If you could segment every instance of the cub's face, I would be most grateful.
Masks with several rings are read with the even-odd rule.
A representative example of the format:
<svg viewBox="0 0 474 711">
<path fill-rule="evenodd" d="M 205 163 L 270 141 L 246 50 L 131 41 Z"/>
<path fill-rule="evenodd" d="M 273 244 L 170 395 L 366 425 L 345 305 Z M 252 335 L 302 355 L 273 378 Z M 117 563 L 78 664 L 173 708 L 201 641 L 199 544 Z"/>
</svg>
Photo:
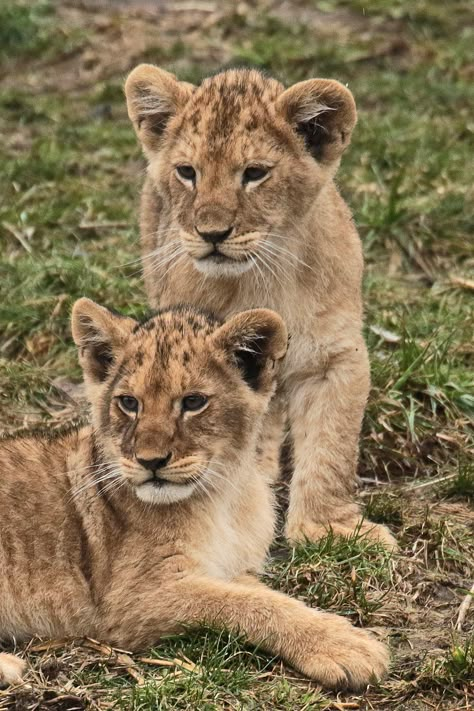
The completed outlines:
<svg viewBox="0 0 474 711">
<path fill-rule="evenodd" d="M 176 248 L 161 255 L 192 260 L 197 269 L 209 275 L 236 275 L 252 268 L 271 267 L 286 260 L 290 265 L 299 248 L 286 237 L 304 217 L 318 192 L 335 170 L 342 151 L 348 143 L 356 117 L 355 106 L 350 92 L 337 82 L 325 80 L 305 81 L 285 91 L 280 83 L 255 71 L 241 70 L 228 71 L 208 79 L 198 88 L 178 81 L 170 74 L 149 65 L 140 65 L 128 78 L 126 88 L 129 113 L 149 161 L 149 174 L 169 213 L 168 243 Z"/>
<path fill-rule="evenodd" d="M 275 362 L 285 354 L 287 336 L 282 320 L 272 311 L 256 310 L 237 315 L 224 324 L 188 308 L 166 311 L 142 323 L 118 316 L 86 299 L 81 299 L 74 307 L 72 324 L 74 337 L 78 346 L 99 439 L 109 461 L 141 499 L 149 502 L 166 504 L 197 495 L 212 495 L 212 491 L 221 488 L 232 475 L 235 465 L 253 450 L 261 419 L 274 388 Z"/>
</svg>

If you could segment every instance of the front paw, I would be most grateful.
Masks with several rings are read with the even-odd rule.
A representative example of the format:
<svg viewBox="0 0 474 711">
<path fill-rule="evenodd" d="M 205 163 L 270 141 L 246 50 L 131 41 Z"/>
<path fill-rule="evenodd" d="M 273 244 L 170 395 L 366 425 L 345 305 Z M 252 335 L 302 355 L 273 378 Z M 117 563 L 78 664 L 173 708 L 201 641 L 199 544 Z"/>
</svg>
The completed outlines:
<svg viewBox="0 0 474 711">
<path fill-rule="evenodd" d="M 396 552 L 398 548 L 396 540 L 387 528 L 380 524 L 358 518 L 353 518 L 344 523 L 337 522 L 317 523 L 308 519 L 304 520 L 288 520 L 285 531 L 286 536 L 290 543 L 294 545 L 308 541 L 315 542 L 326 536 L 331 532 L 337 536 L 350 537 L 357 536 L 382 544 L 389 552 Z"/>
<path fill-rule="evenodd" d="M 327 688 L 342 690 L 360 691 L 366 688 L 368 684 L 377 682 L 385 676 L 388 670 L 389 662 L 389 655 L 388 648 L 369 633 L 364 630 L 353 627 L 348 621 L 336 615 L 325 613 L 326 623 L 323 631 L 319 630 L 315 637 L 314 643 L 294 664 L 302 673 Z"/>
</svg>

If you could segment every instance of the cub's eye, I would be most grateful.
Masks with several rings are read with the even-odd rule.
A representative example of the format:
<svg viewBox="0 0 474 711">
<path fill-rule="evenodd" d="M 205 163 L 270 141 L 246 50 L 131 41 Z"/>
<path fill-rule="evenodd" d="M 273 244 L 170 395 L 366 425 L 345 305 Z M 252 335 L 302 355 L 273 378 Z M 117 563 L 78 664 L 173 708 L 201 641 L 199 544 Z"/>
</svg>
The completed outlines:
<svg viewBox="0 0 474 711">
<path fill-rule="evenodd" d="M 193 394 L 183 397 L 182 402 L 182 411 L 196 411 L 201 410 L 207 403 L 209 399 L 205 396 L 200 394 Z"/>
<path fill-rule="evenodd" d="M 196 177 L 196 172 L 191 165 L 181 165 L 176 167 L 176 170 L 180 177 L 186 180 L 194 181 Z"/>
<path fill-rule="evenodd" d="M 264 167 L 260 166 L 248 166 L 243 173 L 242 179 L 244 184 L 251 182 L 255 182 L 260 180 L 267 176 L 269 172 L 269 168 Z"/>
<path fill-rule="evenodd" d="M 126 395 L 118 396 L 118 401 L 121 409 L 127 413 L 134 413 L 138 412 L 139 404 L 137 399 L 131 396 Z"/>
</svg>

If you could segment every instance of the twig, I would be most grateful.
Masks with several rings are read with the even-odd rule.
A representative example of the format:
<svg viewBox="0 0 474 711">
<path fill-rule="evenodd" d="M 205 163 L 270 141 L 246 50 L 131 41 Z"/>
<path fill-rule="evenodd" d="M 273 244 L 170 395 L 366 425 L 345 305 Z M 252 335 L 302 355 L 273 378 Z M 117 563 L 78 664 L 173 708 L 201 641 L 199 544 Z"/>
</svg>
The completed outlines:
<svg viewBox="0 0 474 711">
<path fill-rule="evenodd" d="M 474 582 L 468 594 L 464 598 L 460 606 L 456 623 L 455 628 L 457 631 L 461 631 L 465 619 L 474 596 Z"/>
<path fill-rule="evenodd" d="M 119 665 L 124 666 L 128 674 L 133 678 L 134 678 L 139 686 L 143 686 L 145 683 L 144 677 L 137 671 L 136 664 L 132 657 L 123 651 L 120 651 L 108 645 L 102 644 L 91 638 L 85 638 L 81 644 L 81 646 L 92 649 L 106 656 L 116 660 Z"/>
<path fill-rule="evenodd" d="M 199 670 L 199 666 L 190 661 L 186 662 L 176 658 L 172 660 L 159 659 L 155 658 L 139 657 L 138 661 L 145 664 L 156 666 L 177 667 L 185 669 L 185 670 L 194 672 Z"/>
<path fill-rule="evenodd" d="M 194 11 L 208 13 L 212 13 L 216 11 L 216 2 L 177 2 L 172 9 L 176 12 L 192 12 Z"/>
<path fill-rule="evenodd" d="M 474 290 L 474 280 L 467 279 L 453 275 L 450 277 L 450 281 L 453 285 L 470 290 Z"/>
<path fill-rule="evenodd" d="M 79 229 L 89 230 L 90 229 L 106 229 L 125 228 L 131 225 L 129 222 L 121 221 L 109 221 L 99 222 L 89 221 L 83 220 L 79 225 Z"/>
<path fill-rule="evenodd" d="M 2 224 L 5 229 L 16 238 L 21 245 L 28 253 L 32 254 L 32 249 L 30 245 L 26 240 L 21 231 L 19 230 L 13 225 L 3 220 Z"/>
<path fill-rule="evenodd" d="M 28 651 L 36 652 L 51 651 L 57 650 L 64 647 L 69 645 L 72 640 L 65 638 L 64 639 L 50 640 L 44 643 L 39 643 L 28 646 Z"/>
<path fill-rule="evenodd" d="M 405 487 L 405 490 L 411 491 L 431 486 L 450 480 L 458 476 L 457 472 L 445 476 L 434 479 L 418 484 L 412 485 Z"/>
</svg>

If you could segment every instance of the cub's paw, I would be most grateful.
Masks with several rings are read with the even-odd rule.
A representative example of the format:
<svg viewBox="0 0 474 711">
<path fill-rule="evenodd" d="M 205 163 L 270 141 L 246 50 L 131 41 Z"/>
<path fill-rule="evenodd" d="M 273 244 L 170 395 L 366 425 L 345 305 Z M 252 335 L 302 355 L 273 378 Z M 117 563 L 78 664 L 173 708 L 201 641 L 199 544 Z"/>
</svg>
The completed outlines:
<svg viewBox="0 0 474 711">
<path fill-rule="evenodd" d="M 4 653 L 0 653 L 0 686 L 7 686 L 20 683 L 26 667 L 26 663 L 19 658 L 13 655 Z"/>
<path fill-rule="evenodd" d="M 316 681 L 326 688 L 359 691 L 365 689 L 368 684 L 375 683 L 383 678 L 388 671 L 389 661 L 389 653 L 387 647 L 366 631 L 354 627 L 347 621 L 337 616 L 327 614 L 327 627 L 320 631 L 314 645 L 314 650 L 294 665 L 307 676 Z"/>
<path fill-rule="evenodd" d="M 398 548 L 396 540 L 387 528 L 380 524 L 376 524 L 370 521 L 357 518 L 349 520 L 343 524 L 339 522 L 317 523 L 310 520 L 298 521 L 288 521 L 286 527 L 285 533 L 287 538 L 293 545 L 307 541 L 317 541 L 325 536 L 331 531 L 335 536 L 351 537 L 355 535 L 377 542 L 384 546 L 389 552 L 396 552 Z"/>
</svg>

